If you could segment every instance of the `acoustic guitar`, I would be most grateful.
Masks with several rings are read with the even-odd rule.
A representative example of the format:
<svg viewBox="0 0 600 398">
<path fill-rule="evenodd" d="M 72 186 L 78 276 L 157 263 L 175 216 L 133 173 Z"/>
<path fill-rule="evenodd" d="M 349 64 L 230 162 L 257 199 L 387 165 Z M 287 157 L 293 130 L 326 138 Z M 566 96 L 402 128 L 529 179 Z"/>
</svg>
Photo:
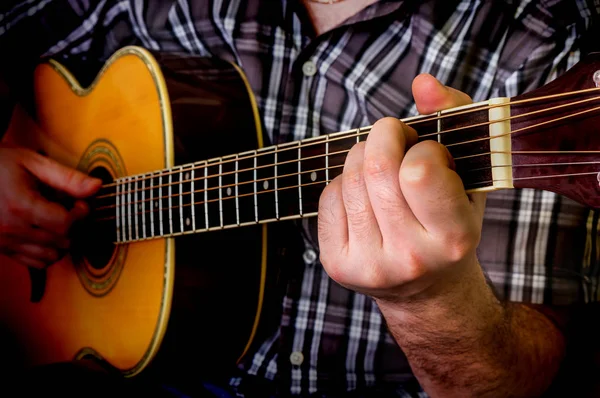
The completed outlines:
<svg viewBox="0 0 600 398">
<path fill-rule="evenodd" d="M 7 264 L 0 265 L 0 331 L 14 358 L 10 362 L 25 367 L 94 357 L 128 377 L 159 365 L 162 371 L 191 376 L 234 366 L 252 345 L 264 324 L 274 320 L 268 309 L 280 305 L 275 295 L 280 266 L 269 262 L 271 250 L 283 242 L 271 242 L 286 235 L 270 232 L 281 221 L 316 216 L 319 196 L 326 184 L 341 173 L 346 153 L 357 142 L 366 140 L 370 126 L 274 146 L 265 146 L 256 101 L 240 67 L 218 59 L 150 52 L 132 45 L 117 51 L 85 89 L 66 67 L 51 59 L 35 68 L 32 107 L 16 107 L 3 141 L 34 150 L 103 180 L 103 186 L 90 202 L 92 212 L 84 223 L 76 227 L 72 247 L 62 259 L 43 271 Z M 591 54 L 555 81 L 535 91 L 512 98 L 500 98 L 402 120 L 416 129 L 421 140 L 438 140 L 450 150 L 467 192 L 520 188 L 534 188 L 556 192 L 591 207 L 600 207 L 600 54 Z"/>
</svg>

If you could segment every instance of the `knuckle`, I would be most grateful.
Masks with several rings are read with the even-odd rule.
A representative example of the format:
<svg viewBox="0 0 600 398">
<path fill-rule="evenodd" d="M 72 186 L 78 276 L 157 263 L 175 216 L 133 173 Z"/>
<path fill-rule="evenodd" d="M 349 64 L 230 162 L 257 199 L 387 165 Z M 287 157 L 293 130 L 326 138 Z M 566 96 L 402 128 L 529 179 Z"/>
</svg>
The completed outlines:
<svg viewBox="0 0 600 398">
<path fill-rule="evenodd" d="M 417 251 L 411 249 L 405 252 L 405 258 L 403 264 L 403 275 L 405 279 L 405 282 L 415 281 L 423 277 L 426 273 L 428 268 L 421 254 Z"/>
<path fill-rule="evenodd" d="M 364 163 L 364 170 L 365 178 L 368 178 L 377 181 L 381 180 L 387 177 L 392 172 L 393 164 L 392 160 L 388 158 L 380 156 L 366 156 Z"/>
<path fill-rule="evenodd" d="M 360 190 L 365 188 L 365 183 L 363 173 L 357 170 L 355 171 L 346 171 L 344 174 L 344 184 L 343 182 L 344 188 L 348 191 L 355 191 Z"/>
<path fill-rule="evenodd" d="M 373 129 L 377 131 L 381 130 L 394 129 L 400 129 L 402 128 L 402 124 L 400 120 L 396 118 L 392 117 L 385 117 L 376 121 L 373 126 Z"/>
<path fill-rule="evenodd" d="M 406 184 L 413 186 L 421 186 L 425 184 L 430 180 L 434 173 L 434 167 L 431 163 L 427 162 L 408 161 L 408 162 L 403 163 L 400 172 L 400 179 L 401 183 Z"/>
<path fill-rule="evenodd" d="M 343 283 L 344 279 L 343 261 L 340 261 L 339 257 L 333 253 L 329 251 L 321 251 L 320 256 L 320 261 L 329 277 L 335 281 L 339 283 Z"/>
<path fill-rule="evenodd" d="M 443 246 L 446 258 L 452 263 L 458 263 L 469 255 L 476 249 L 478 240 L 477 234 L 470 230 L 462 228 L 457 228 L 451 232 L 446 234 L 443 240 Z"/>
<path fill-rule="evenodd" d="M 32 200 L 30 199 L 19 200 L 9 199 L 6 204 L 6 209 L 9 214 L 20 217 L 25 216 L 26 211 L 25 210 L 32 204 Z"/>
<path fill-rule="evenodd" d="M 64 170 L 63 175 L 63 181 L 64 187 L 73 186 L 77 186 L 81 181 L 81 176 L 76 170 L 72 168 L 69 168 Z"/>
<path fill-rule="evenodd" d="M 442 153 L 446 150 L 443 146 L 443 145 L 438 142 L 434 140 L 424 140 L 415 145 L 415 147 L 419 147 L 423 152 L 423 153 L 438 152 Z"/>
<path fill-rule="evenodd" d="M 389 280 L 383 268 L 379 264 L 368 263 L 364 268 L 361 273 L 363 276 L 361 283 L 361 286 L 365 289 L 370 290 L 374 290 L 385 289 L 389 287 Z"/>
</svg>

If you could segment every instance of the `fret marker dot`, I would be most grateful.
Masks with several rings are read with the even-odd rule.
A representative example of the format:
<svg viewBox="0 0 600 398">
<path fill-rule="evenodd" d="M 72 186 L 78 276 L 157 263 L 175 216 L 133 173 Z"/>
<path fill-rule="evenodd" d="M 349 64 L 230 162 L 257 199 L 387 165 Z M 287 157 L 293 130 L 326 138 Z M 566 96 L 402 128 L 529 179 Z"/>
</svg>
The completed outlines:
<svg viewBox="0 0 600 398">
<path fill-rule="evenodd" d="M 155 202 L 154 205 L 155 208 L 159 207 L 158 206 L 158 202 Z"/>
<path fill-rule="evenodd" d="M 265 190 L 268 189 L 269 185 L 269 182 L 268 181 L 264 181 L 263 183 L 263 187 Z"/>
<path fill-rule="evenodd" d="M 141 211 L 142 210 L 142 206 L 140 203 L 138 206 L 138 210 Z"/>
<path fill-rule="evenodd" d="M 312 172 L 310 176 L 312 182 L 313 180 L 313 182 L 316 181 L 317 177 L 317 173 L 316 172 Z"/>
<path fill-rule="evenodd" d="M 190 226 L 191 223 L 190 218 L 186 218 L 186 226 Z"/>
<path fill-rule="evenodd" d="M 189 173 L 186 173 L 185 176 L 185 180 L 189 180 Z"/>
<path fill-rule="evenodd" d="M 227 196 L 231 196 L 232 191 L 231 187 L 228 187 L 227 190 Z"/>
</svg>

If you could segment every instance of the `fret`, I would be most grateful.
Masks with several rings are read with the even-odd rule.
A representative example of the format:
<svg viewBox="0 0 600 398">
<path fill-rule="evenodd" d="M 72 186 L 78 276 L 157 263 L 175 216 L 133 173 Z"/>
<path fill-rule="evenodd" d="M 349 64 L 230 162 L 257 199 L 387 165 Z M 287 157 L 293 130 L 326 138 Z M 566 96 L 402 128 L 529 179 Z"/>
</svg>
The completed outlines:
<svg viewBox="0 0 600 398">
<path fill-rule="evenodd" d="M 120 225 L 121 225 L 120 218 L 120 200 L 119 193 L 120 183 L 117 179 L 116 182 L 116 189 L 115 193 L 116 201 L 116 226 L 117 242 L 121 242 L 121 238 Z"/>
<path fill-rule="evenodd" d="M 206 194 L 208 218 L 208 224 L 211 228 L 222 227 L 222 200 L 221 183 L 222 185 L 220 159 L 213 159 L 208 162 L 206 184 L 207 182 Z"/>
<path fill-rule="evenodd" d="M 204 203 L 205 225 L 205 229 L 209 229 L 211 224 L 209 223 L 208 200 L 208 162 L 206 162 L 204 168 Z"/>
<path fill-rule="evenodd" d="M 161 173 L 159 176 L 158 186 L 159 188 L 158 195 L 159 210 L 158 208 L 159 213 L 159 235 L 162 236 L 164 235 L 163 218 L 163 204 L 162 193 L 163 189 L 162 185 L 162 179 L 163 177 Z"/>
<path fill-rule="evenodd" d="M 223 159 L 219 158 L 219 172 L 218 177 L 219 185 L 218 192 L 219 196 L 218 200 L 219 206 L 219 218 L 220 226 L 223 227 L 223 205 L 222 188 L 223 184 L 222 175 L 223 172 L 222 167 L 222 160 Z"/>
<path fill-rule="evenodd" d="M 276 209 L 275 169 L 275 153 L 272 148 L 266 148 L 258 151 L 258 155 L 256 158 L 256 179 L 257 183 L 256 190 L 257 212 L 257 221 L 277 219 L 278 213 Z"/>
<path fill-rule="evenodd" d="M 441 125 L 442 121 L 441 116 L 442 112 L 438 110 L 437 115 L 437 137 L 438 143 L 441 143 L 441 133 L 442 129 Z"/>
<path fill-rule="evenodd" d="M 221 161 L 220 170 L 221 202 L 220 200 L 221 212 L 222 226 L 236 225 L 238 221 L 237 215 L 236 182 L 236 175 L 237 177 L 235 155 L 222 158 Z"/>
<path fill-rule="evenodd" d="M 279 220 L 279 213 L 278 194 L 278 177 L 277 179 L 278 173 L 277 165 L 278 161 L 278 148 L 276 145 L 274 155 L 274 180 L 275 210 L 275 218 Z"/>
<path fill-rule="evenodd" d="M 139 238 L 139 213 L 138 208 L 139 204 L 138 199 L 138 176 L 134 176 L 134 193 L 133 206 L 134 212 L 133 217 L 134 215 L 135 232 L 136 236 L 135 239 L 138 240 Z"/>
<path fill-rule="evenodd" d="M 298 153 L 299 154 L 298 142 L 293 142 L 280 145 L 277 152 L 276 176 L 277 186 L 277 198 L 278 218 L 280 219 L 292 216 L 296 217 L 300 214 L 299 195 L 300 188 L 298 171 L 299 163 Z"/>
<path fill-rule="evenodd" d="M 185 231 L 184 226 L 184 222 L 183 201 L 183 169 L 181 166 L 179 169 L 179 220 L 180 232 L 184 232 Z"/>
<path fill-rule="evenodd" d="M 206 189 L 206 162 L 195 163 L 192 173 L 194 177 L 192 193 L 193 197 L 192 201 L 194 210 L 194 226 L 195 230 L 206 230 L 208 227 L 208 215 L 205 197 Z"/>
<path fill-rule="evenodd" d="M 182 233 L 183 233 L 195 230 L 194 213 L 194 209 L 192 197 L 192 190 L 193 166 L 189 165 L 180 167 L 180 185 L 179 189 L 180 195 L 179 206 L 181 218 L 180 224 Z"/>
<path fill-rule="evenodd" d="M 470 108 L 474 111 L 467 114 L 452 115 L 458 111 L 454 109 L 440 112 L 442 117 L 439 121 L 441 138 L 441 143 L 445 145 L 453 158 L 463 158 L 455 160 L 456 171 L 461 177 L 465 186 L 474 181 L 492 181 L 491 161 L 489 156 L 483 156 L 464 158 L 462 157 L 477 153 L 490 153 L 489 129 L 488 125 L 489 117 L 488 102 L 465 106 L 460 109 Z M 418 134 L 422 135 L 422 129 L 419 125 Z M 484 107 L 479 112 L 476 107 Z"/>
<path fill-rule="evenodd" d="M 146 223 L 146 190 L 146 186 L 145 182 L 146 182 L 147 175 L 142 175 L 141 182 L 141 201 L 140 208 L 141 206 L 142 226 L 142 238 L 145 239 L 147 238 Z"/>
<path fill-rule="evenodd" d="M 326 145 L 325 154 L 325 176 L 326 184 L 328 185 L 330 181 L 329 174 L 329 139 L 330 139 L 329 135 L 326 136 L 326 140 L 325 147 Z"/>
<path fill-rule="evenodd" d="M 167 188 L 168 204 L 167 206 L 168 210 L 168 218 L 169 234 L 173 234 L 174 233 L 173 226 L 173 215 L 172 196 L 173 174 L 173 173 L 167 171 L 168 175 L 168 184 Z"/>
<path fill-rule="evenodd" d="M 196 205 L 195 200 L 195 186 L 194 188 L 195 182 L 195 173 L 196 167 L 192 165 L 191 169 L 190 170 L 191 175 L 190 182 L 190 202 L 191 214 L 192 230 L 195 231 L 196 229 L 196 218 L 195 209 Z"/>
<path fill-rule="evenodd" d="M 312 214 L 317 213 L 319 197 L 323 190 L 327 185 L 329 171 L 327 167 L 328 163 L 328 155 L 322 155 L 327 153 L 329 145 L 329 137 L 325 136 L 321 136 L 311 141 L 310 145 L 305 145 L 303 148 L 302 173 L 300 175 L 300 183 L 302 184 L 303 196 L 302 202 L 304 214 Z"/>
<path fill-rule="evenodd" d="M 159 173 L 154 173 L 152 178 L 153 182 L 153 194 L 154 200 L 153 213 L 155 229 L 155 236 L 162 236 L 163 234 L 162 208 L 161 207 L 162 202 L 161 195 L 161 172 L 157 172 Z"/>
<path fill-rule="evenodd" d="M 128 217 L 127 215 L 128 223 L 128 232 L 129 240 L 133 240 L 132 229 L 132 224 L 133 224 L 131 219 L 132 213 L 132 205 L 131 190 L 132 192 L 131 181 L 132 177 L 128 177 L 130 178 L 127 178 L 128 183 L 127 194 L 127 201 Z"/>
<path fill-rule="evenodd" d="M 356 135 L 356 131 L 333 135 L 329 141 L 329 146 L 327 160 L 328 180 L 330 181 L 342 173 L 343 169 L 343 166 L 349 150 L 356 144 L 357 140 L 360 141 L 361 136 Z M 362 139 L 366 139 L 366 133 Z"/>
<path fill-rule="evenodd" d="M 237 155 L 234 157 L 236 158 L 235 163 L 235 196 L 236 218 L 236 224 L 240 226 L 239 205 L 239 191 L 238 193 L 239 181 L 238 177 L 239 169 L 239 156 Z"/>
<path fill-rule="evenodd" d="M 126 241 L 128 240 L 127 233 L 127 226 L 126 221 L 127 217 L 126 210 L 127 209 L 126 204 L 126 182 L 127 178 L 126 177 L 122 179 L 121 188 L 121 215 L 122 237 L 122 241 Z"/>
<path fill-rule="evenodd" d="M 154 196 L 154 174 L 150 172 L 149 176 L 150 176 L 149 180 L 150 186 L 149 192 L 150 198 L 149 206 L 150 226 L 151 237 L 155 237 L 154 213 L 155 213 L 154 207 L 155 209 Z"/>
<path fill-rule="evenodd" d="M 253 181 L 254 179 L 254 204 L 255 222 L 258 223 L 259 221 L 258 216 L 258 212 L 257 191 L 257 163 L 258 155 L 256 151 L 255 150 L 254 154 L 253 177 L 254 175 Z"/>
<path fill-rule="evenodd" d="M 242 224 L 256 222 L 257 218 L 256 195 L 256 189 L 257 183 L 255 179 L 256 173 L 255 165 L 256 159 L 256 151 L 241 153 L 237 158 L 236 163 L 236 187 L 237 219 L 237 224 Z"/>
<path fill-rule="evenodd" d="M 299 215 L 301 216 L 303 215 L 302 198 L 302 177 L 301 179 L 302 173 L 301 161 L 302 159 L 302 151 L 301 149 L 302 147 L 300 142 L 298 142 L 298 193 L 299 211 Z"/>
</svg>

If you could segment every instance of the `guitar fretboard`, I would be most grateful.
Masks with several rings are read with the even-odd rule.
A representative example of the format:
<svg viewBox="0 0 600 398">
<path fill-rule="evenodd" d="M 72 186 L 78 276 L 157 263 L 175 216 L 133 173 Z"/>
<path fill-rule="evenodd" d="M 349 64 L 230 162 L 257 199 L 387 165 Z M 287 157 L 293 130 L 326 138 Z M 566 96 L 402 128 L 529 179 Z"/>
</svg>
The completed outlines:
<svg viewBox="0 0 600 398">
<path fill-rule="evenodd" d="M 149 173 L 125 177 L 116 180 L 109 194 L 103 195 L 96 206 L 96 214 L 105 216 L 98 219 L 107 221 L 115 220 L 115 242 L 127 242 L 215 230 L 296 218 L 311 217 L 317 214 L 319 196 L 327 184 L 341 173 L 347 153 L 358 142 L 366 140 L 370 127 L 332 134 L 204 161 Z M 457 171 L 465 183 L 466 188 L 484 188 L 492 185 L 489 150 L 488 102 L 476 104 L 469 112 L 442 113 L 433 116 L 412 118 L 403 120 L 416 129 L 421 140 L 435 140 L 445 144 L 455 160 Z"/>
</svg>

